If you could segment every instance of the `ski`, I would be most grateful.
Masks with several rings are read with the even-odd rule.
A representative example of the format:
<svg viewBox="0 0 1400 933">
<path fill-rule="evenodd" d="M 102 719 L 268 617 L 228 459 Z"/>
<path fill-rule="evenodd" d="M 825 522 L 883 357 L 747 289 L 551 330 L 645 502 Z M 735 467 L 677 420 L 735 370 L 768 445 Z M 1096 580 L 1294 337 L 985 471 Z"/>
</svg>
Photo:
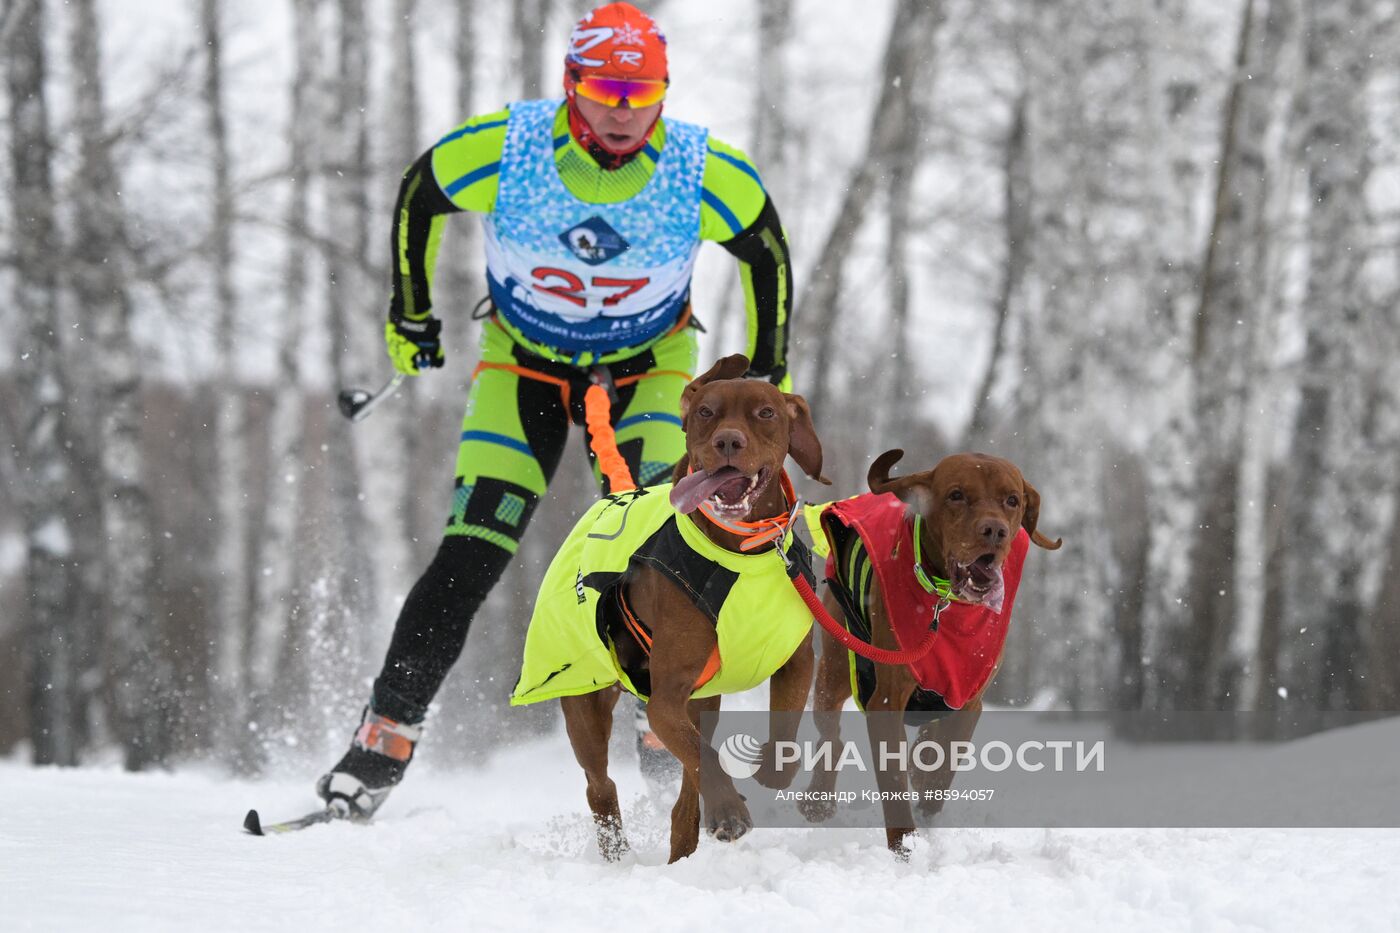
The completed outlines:
<svg viewBox="0 0 1400 933">
<path fill-rule="evenodd" d="M 257 836 L 286 833 L 301 830 L 318 824 L 346 818 L 330 808 L 313 812 L 297 819 L 264 825 L 261 821 L 257 809 L 250 809 L 245 818 L 243 826 L 247 833 Z"/>
</svg>

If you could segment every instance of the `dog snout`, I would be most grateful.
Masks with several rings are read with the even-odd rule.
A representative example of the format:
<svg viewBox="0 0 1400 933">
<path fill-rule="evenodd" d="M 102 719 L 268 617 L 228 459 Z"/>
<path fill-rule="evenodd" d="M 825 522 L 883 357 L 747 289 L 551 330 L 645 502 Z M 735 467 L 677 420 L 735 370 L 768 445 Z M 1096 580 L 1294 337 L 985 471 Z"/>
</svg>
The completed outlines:
<svg viewBox="0 0 1400 933">
<path fill-rule="evenodd" d="M 1009 526 L 1002 520 L 991 518 L 984 518 L 977 522 L 976 531 L 979 538 L 989 546 L 996 547 L 1003 543 L 1009 535 Z"/>
<path fill-rule="evenodd" d="M 731 458 L 748 446 L 748 440 L 742 432 L 736 429 L 722 429 L 714 433 L 711 443 L 719 454 L 726 458 Z"/>
</svg>

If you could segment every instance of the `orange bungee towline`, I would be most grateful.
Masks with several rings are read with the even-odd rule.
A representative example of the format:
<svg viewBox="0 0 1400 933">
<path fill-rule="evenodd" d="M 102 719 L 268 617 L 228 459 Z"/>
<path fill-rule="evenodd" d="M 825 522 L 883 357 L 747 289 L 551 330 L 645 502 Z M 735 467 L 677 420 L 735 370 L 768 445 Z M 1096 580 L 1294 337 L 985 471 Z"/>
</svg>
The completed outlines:
<svg viewBox="0 0 1400 933">
<path fill-rule="evenodd" d="M 601 472 L 608 480 L 610 492 L 615 494 L 637 488 L 624 459 L 617 448 L 614 429 L 611 424 L 612 406 L 617 399 L 616 390 L 649 378 L 663 376 L 677 376 L 689 381 L 692 374 L 673 370 L 655 370 L 614 379 L 606 366 L 598 365 L 591 368 L 589 375 L 591 383 L 584 395 L 585 424 L 589 435 L 589 448 L 597 458 Z M 571 388 L 569 380 L 519 365 L 482 361 L 477 365 L 472 378 L 484 370 L 504 370 L 524 378 L 553 385 L 558 388 L 564 409 L 568 413 L 571 402 Z"/>
</svg>

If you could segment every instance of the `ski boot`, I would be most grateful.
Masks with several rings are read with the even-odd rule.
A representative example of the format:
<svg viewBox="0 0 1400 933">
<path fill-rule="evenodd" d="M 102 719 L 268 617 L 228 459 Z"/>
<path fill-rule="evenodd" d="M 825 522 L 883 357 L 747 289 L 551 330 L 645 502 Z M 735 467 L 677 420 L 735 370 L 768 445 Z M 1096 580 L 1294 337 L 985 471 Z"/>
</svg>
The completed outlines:
<svg viewBox="0 0 1400 933">
<path fill-rule="evenodd" d="M 338 816 L 361 821 L 369 820 L 383 803 L 394 786 L 401 780 L 422 733 L 422 726 L 403 724 L 378 715 L 366 707 L 350 748 L 338 763 L 317 781 L 316 792 Z"/>
<path fill-rule="evenodd" d="M 650 727 L 646 703 L 637 699 L 635 716 L 636 742 L 639 768 L 649 790 L 655 795 L 659 796 L 675 787 L 679 782 L 681 775 L 681 765 Z"/>
</svg>

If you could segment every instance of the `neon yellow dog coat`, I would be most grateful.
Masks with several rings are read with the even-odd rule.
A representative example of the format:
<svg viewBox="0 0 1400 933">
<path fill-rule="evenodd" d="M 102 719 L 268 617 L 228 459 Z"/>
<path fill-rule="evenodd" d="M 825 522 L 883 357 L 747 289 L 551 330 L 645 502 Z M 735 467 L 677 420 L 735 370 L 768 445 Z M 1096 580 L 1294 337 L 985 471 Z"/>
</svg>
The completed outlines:
<svg viewBox="0 0 1400 933">
<path fill-rule="evenodd" d="M 660 572 L 688 594 L 694 603 L 716 625 L 720 669 L 692 693 L 693 698 L 741 692 L 760 685 L 785 663 L 808 635 L 814 619 L 787 577 L 783 562 L 775 552 L 741 554 L 722 549 L 709 540 L 687 515 L 678 513 L 669 503 L 670 484 L 638 489 L 599 500 L 576 524 L 551 563 L 543 580 L 527 634 L 521 673 L 511 697 L 512 706 L 600 690 L 615 683 L 644 698 L 650 684 L 638 684 L 622 670 L 607 632 L 603 610 L 631 567 L 648 566 Z M 809 575 L 810 559 L 806 546 L 789 532 L 786 547 Z"/>
</svg>

